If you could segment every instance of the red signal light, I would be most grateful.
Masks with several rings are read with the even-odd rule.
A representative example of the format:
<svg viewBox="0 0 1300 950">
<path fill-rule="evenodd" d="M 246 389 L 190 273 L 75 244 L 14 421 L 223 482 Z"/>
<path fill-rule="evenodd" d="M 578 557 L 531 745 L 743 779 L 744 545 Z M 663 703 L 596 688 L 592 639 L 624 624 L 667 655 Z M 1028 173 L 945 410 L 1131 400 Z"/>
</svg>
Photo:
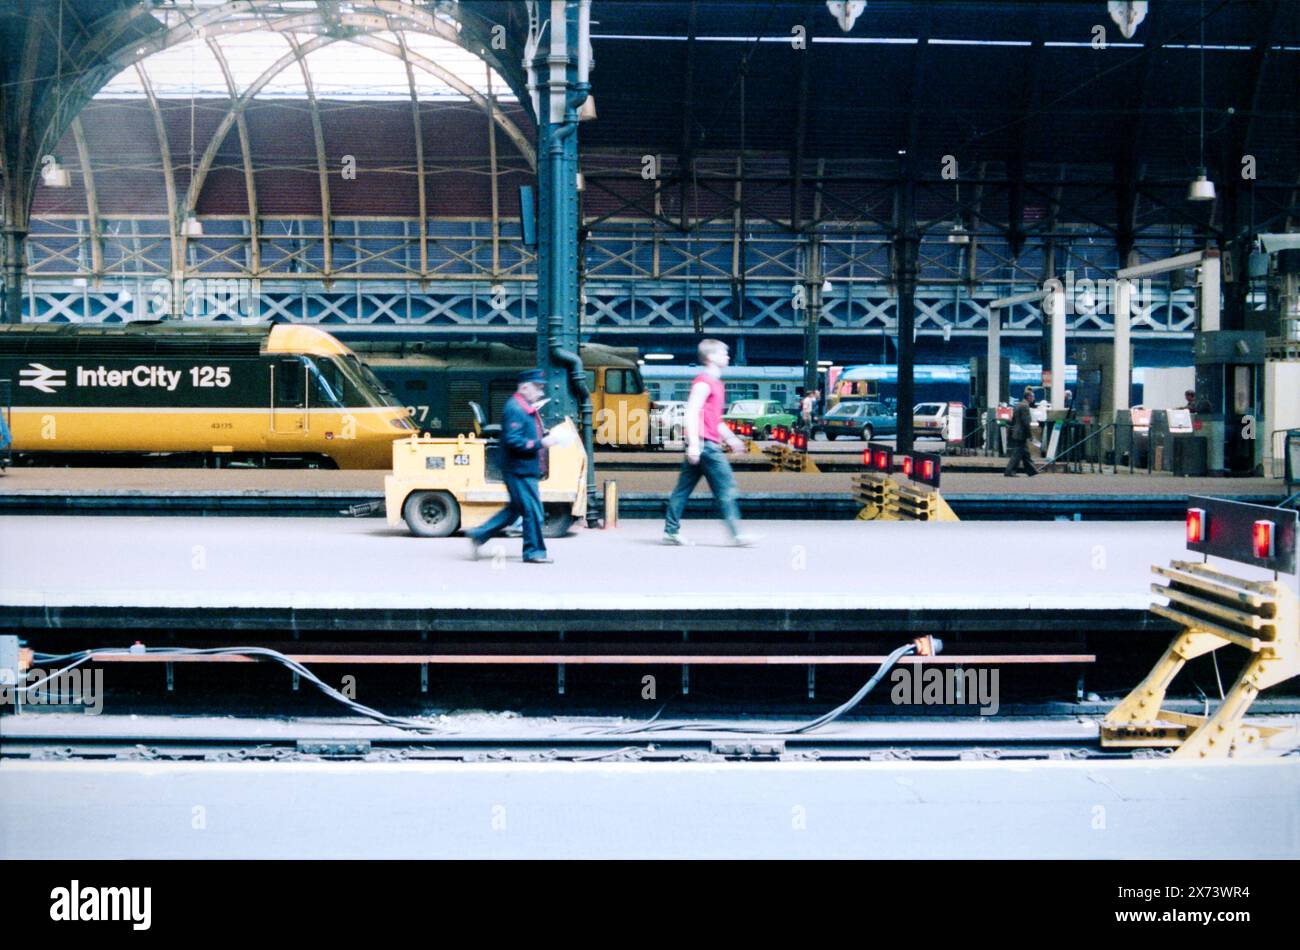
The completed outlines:
<svg viewBox="0 0 1300 950">
<path fill-rule="evenodd" d="M 1256 520 L 1253 526 L 1252 536 L 1254 557 L 1262 559 L 1268 559 L 1274 557 L 1274 523 L 1268 520 Z"/>
<path fill-rule="evenodd" d="M 904 455 L 902 461 L 902 471 L 904 475 L 910 478 L 913 472 L 913 458 L 909 455 Z"/>
<path fill-rule="evenodd" d="M 1186 539 L 1188 544 L 1205 542 L 1206 538 L 1207 519 L 1205 510 L 1201 508 L 1188 508 L 1186 515 Z"/>
<path fill-rule="evenodd" d="M 927 459 L 923 461 L 923 479 L 928 481 L 933 479 L 935 476 L 935 463 L 933 459 Z"/>
<path fill-rule="evenodd" d="M 875 468 L 880 471 L 886 471 L 888 467 L 888 453 L 884 451 L 877 451 L 875 454 Z"/>
<path fill-rule="evenodd" d="M 868 449 L 863 452 L 862 463 L 864 466 L 869 468 L 872 467 L 872 453 L 870 449 Z"/>
</svg>

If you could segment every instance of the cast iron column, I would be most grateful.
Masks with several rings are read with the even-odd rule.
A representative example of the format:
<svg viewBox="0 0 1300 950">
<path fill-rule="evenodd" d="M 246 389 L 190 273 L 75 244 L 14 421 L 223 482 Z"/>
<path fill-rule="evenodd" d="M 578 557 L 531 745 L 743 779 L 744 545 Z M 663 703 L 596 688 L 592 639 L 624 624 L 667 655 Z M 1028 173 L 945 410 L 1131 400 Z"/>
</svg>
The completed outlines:
<svg viewBox="0 0 1300 950">
<path fill-rule="evenodd" d="M 898 339 L 897 394 L 897 452 L 910 452 L 913 447 L 914 364 L 915 300 L 920 235 L 916 225 L 914 182 L 908 174 L 900 184 L 897 227 L 895 242 L 895 275 L 898 291 L 897 324 Z"/>
</svg>

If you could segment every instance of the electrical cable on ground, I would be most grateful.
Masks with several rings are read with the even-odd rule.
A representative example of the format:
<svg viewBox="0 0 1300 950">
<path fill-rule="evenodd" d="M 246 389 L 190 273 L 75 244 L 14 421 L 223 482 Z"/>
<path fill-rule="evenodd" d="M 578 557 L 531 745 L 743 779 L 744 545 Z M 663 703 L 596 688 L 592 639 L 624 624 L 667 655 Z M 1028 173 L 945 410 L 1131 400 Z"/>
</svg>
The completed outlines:
<svg viewBox="0 0 1300 950">
<path fill-rule="evenodd" d="M 401 717 L 392 716 L 355 701 L 327 684 L 300 663 L 277 651 L 268 648 L 253 647 L 188 648 L 182 647 L 138 647 L 134 648 L 97 648 L 64 655 L 33 653 L 33 661 L 42 662 L 73 660 L 69 665 L 49 674 L 46 679 L 52 679 L 100 656 L 145 654 L 172 656 L 235 655 L 265 658 L 279 663 L 308 681 L 324 694 L 359 714 L 385 725 L 411 731 L 434 733 L 442 731 L 432 725 Z M 24 692 L 44 683 L 44 679 L 21 688 Z"/>
<path fill-rule="evenodd" d="M 385 725 L 405 730 L 429 733 L 443 732 L 432 725 L 401 717 L 392 716 L 353 700 L 327 684 L 300 663 L 277 651 L 262 647 L 220 647 L 216 648 L 138 647 L 130 648 L 95 648 L 62 655 L 43 653 L 33 653 L 33 661 L 44 663 L 72 661 L 37 682 L 22 687 L 20 691 L 30 690 L 101 656 L 139 655 L 143 653 L 164 656 L 199 656 L 234 655 L 265 658 L 281 664 L 305 679 L 325 695 L 361 715 Z M 805 734 L 829 724 L 858 706 L 902 657 L 915 654 L 934 655 L 942 650 L 942 640 L 927 635 L 900 646 L 887 656 L 875 673 L 847 702 L 804 724 L 776 729 L 739 726 L 725 723 L 656 723 L 666 707 L 662 707 L 649 719 L 635 726 L 596 731 L 588 735 L 622 735 L 660 732 L 709 731 L 733 734 L 780 735 Z"/>
<path fill-rule="evenodd" d="M 663 711 L 662 707 L 651 719 L 637 725 L 592 733 L 596 735 L 629 735 L 660 732 L 700 731 L 758 735 L 801 735 L 820 728 L 833 722 L 859 705 L 901 658 L 912 654 L 931 655 L 939 653 L 943 645 L 940 639 L 926 636 L 900 646 L 888 655 L 874 675 L 846 702 L 815 719 L 800 725 L 781 728 L 764 728 L 739 726 L 732 724 L 702 722 L 654 723 Z"/>
</svg>

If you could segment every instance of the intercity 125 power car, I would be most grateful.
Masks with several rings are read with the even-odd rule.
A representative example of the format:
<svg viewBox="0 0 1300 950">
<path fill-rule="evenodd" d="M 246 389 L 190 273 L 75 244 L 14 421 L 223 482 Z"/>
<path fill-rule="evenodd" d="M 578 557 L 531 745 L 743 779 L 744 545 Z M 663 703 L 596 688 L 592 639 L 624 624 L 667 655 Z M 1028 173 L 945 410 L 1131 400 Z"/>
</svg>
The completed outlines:
<svg viewBox="0 0 1300 950">
<path fill-rule="evenodd" d="M 298 325 L 239 325 L 147 321 L 112 327 L 59 324 L 0 325 L 0 393 L 6 397 L 16 461 L 104 464 L 158 460 L 328 467 L 348 469 L 389 468 L 392 442 L 415 431 L 408 413 L 346 346 L 321 329 Z"/>
</svg>

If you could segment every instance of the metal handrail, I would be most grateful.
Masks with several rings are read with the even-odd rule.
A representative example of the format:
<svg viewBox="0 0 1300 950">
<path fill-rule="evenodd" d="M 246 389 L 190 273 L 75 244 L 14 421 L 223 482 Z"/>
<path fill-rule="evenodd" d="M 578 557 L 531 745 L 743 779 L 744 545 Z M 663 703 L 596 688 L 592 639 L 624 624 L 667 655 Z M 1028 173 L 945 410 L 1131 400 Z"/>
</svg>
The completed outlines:
<svg viewBox="0 0 1300 950">
<path fill-rule="evenodd" d="M 1272 430 L 1270 434 L 1270 477 L 1277 478 L 1284 477 L 1287 447 L 1286 434 L 1297 430 L 1295 426 L 1290 427 Z M 1277 436 L 1282 434 L 1281 451 L 1278 451 Z"/>
<path fill-rule="evenodd" d="M 1059 464 L 1057 460 L 1060 459 L 1088 443 L 1094 438 L 1104 433 L 1108 430 L 1116 428 L 1117 424 L 1113 422 L 1099 428 L 1095 429 L 1082 439 L 1064 448 L 1058 449 L 1057 454 L 1046 464 Z M 1129 453 L 1131 459 L 1133 453 Z"/>
<path fill-rule="evenodd" d="M 1044 465 L 1067 464 L 1060 460 L 1065 456 L 1109 431 L 1117 433 L 1126 427 L 1130 432 L 1130 445 L 1127 454 L 1129 475 L 1136 472 L 1134 444 L 1132 435 L 1139 428 L 1132 423 L 1122 424 L 1115 421 L 1098 427 L 1094 424 L 1088 426 L 1093 430 L 1082 439 L 1064 448 L 1059 448 L 1055 456 Z M 1105 466 L 1104 456 L 1099 452 L 1096 457 L 1083 460 L 1092 466 L 1090 470 L 1104 472 Z M 1117 474 L 1119 470 L 1119 452 L 1117 448 L 1112 453 L 1112 473 Z M 1148 445 L 1146 472 L 1152 475 L 1153 453 Z"/>
<path fill-rule="evenodd" d="M 959 440 L 945 440 L 944 454 L 947 454 L 948 448 L 956 443 L 961 446 L 962 450 L 971 449 L 973 448 L 968 444 L 974 437 L 987 435 L 984 431 L 984 426 L 982 425 L 973 428 L 968 432 Z"/>
</svg>

